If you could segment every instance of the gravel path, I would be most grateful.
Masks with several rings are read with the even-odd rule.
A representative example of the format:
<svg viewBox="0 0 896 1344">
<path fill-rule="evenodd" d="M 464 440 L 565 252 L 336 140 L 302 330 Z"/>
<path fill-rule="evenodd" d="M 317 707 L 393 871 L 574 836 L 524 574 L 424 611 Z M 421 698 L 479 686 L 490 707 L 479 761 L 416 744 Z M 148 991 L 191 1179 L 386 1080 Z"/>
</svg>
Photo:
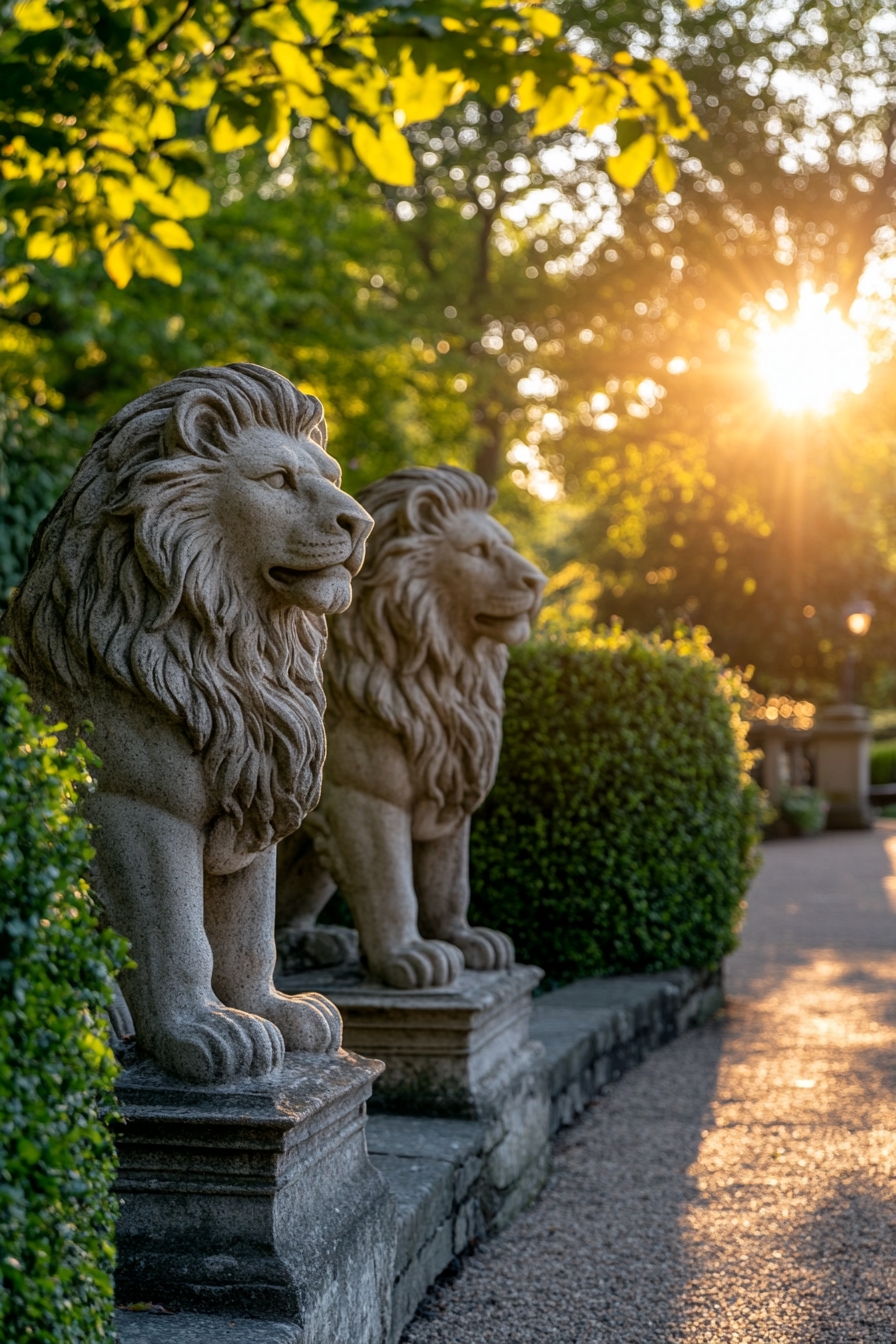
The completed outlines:
<svg viewBox="0 0 896 1344">
<path fill-rule="evenodd" d="M 509 1231 L 471 1256 L 457 1280 L 434 1290 L 403 1338 L 413 1344 L 896 1344 L 896 876 L 896 823 L 881 823 L 873 833 L 826 835 L 814 840 L 773 842 L 765 847 L 765 865 L 752 891 L 742 947 L 728 966 L 729 1008 L 719 1019 L 654 1054 L 601 1098 L 559 1139 L 553 1177 L 541 1198 Z"/>
</svg>

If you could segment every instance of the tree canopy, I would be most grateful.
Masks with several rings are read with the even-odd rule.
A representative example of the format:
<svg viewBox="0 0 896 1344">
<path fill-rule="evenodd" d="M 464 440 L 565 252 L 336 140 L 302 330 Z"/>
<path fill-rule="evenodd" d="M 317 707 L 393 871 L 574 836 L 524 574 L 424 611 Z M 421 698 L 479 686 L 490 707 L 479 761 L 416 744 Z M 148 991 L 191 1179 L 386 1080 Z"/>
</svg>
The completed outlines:
<svg viewBox="0 0 896 1344">
<path fill-rule="evenodd" d="M 314 151 L 334 170 L 348 173 L 359 160 L 376 180 L 396 185 L 412 185 L 416 168 L 403 129 L 433 119 L 474 91 L 487 105 L 534 113 L 533 132 L 541 135 L 576 121 L 588 133 L 600 124 L 619 123 L 619 150 L 611 167 L 616 181 L 633 187 L 651 167 L 659 186 L 670 190 L 677 175 L 667 145 L 699 131 L 683 78 L 661 57 L 637 58 L 625 50 L 595 57 L 543 4 L 514 4 L 499 0 L 423 0 L 386 4 L 369 0 L 265 0 L 255 5 L 236 0 L 181 0 L 143 4 L 119 0 L 17 0 L 0 35 L 0 201 L 7 217 L 6 262 L 0 300 L 8 306 L 27 292 L 29 262 L 47 258 L 68 266 L 88 247 L 96 248 L 113 283 L 123 288 L 135 273 L 177 285 L 183 271 L 173 252 L 193 247 L 184 222 L 206 214 L 211 198 L 202 182 L 204 150 L 223 153 L 262 141 L 274 167 L 284 157 L 293 129 L 307 122 Z"/>
<path fill-rule="evenodd" d="M 835 683 L 846 640 L 840 607 L 856 592 L 873 599 L 881 613 L 864 645 L 869 695 L 896 700 L 896 637 L 884 615 L 896 597 L 896 514 L 892 393 L 888 373 L 896 266 L 891 172 L 896 30 L 878 5 L 788 3 L 787 18 L 755 0 L 718 2 L 713 8 L 564 7 L 564 29 L 604 67 L 622 49 L 640 61 L 663 60 L 680 72 L 710 139 L 669 146 L 680 176 L 668 193 L 649 174 L 634 191 L 620 187 L 610 172 L 619 144 L 614 126 L 564 126 L 532 138 L 532 116 L 510 102 L 496 109 L 475 92 L 403 132 L 416 166 L 413 184 L 378 183 L 365 171 L 337 172 L 302 118 L 276 166 L 261 141 L 207 160 L 211 211 L 189 224 L 193 243 L 178 290 L 144 277 L 119 293 L 92 248 L 72 268 L 34 259 L 30 289 L 0 321 L 7 409 L 4 580 L 15 582 L 30 533 L 99 423 L 123 401 L 189 365 L 247 358 L 270 364 L 323 397 L 349 489 L 407 462 L 456 461 L 498 482 L 502 515 L 553 576 L 544 619 L 567 628 L 619 617 L 644 630 L 683 618 L 709 626 L 718 650 L 756 668 L 762 686 L 821 696 Z M 757 368 L 755 337 L 792 317 L 807 286 L 861 329 L 876 356 L 867 393 L 845 396 L 831 415 L 787 416 L 772 406 Z"/>
</svg>

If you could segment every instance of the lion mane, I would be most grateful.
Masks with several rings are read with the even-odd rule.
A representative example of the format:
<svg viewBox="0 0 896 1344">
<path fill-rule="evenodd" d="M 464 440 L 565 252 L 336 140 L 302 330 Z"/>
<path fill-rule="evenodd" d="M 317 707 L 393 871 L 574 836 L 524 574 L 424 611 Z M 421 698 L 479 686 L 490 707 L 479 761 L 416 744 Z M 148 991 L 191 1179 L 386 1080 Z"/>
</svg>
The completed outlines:
<svg viewBox="0 0 896 1344">
<path fill-rule="evenodd" d="M 424 798 L 433 806 L 440 824 L 459 823 L 483 801 L 493 784 L 500 753 L 504 679 L 508 658 L 507 648 L 485 637 L 463 648 L 442 615 L 433 576 L 433 552 L 450 518 L 463 510 L 489 510 L 497 493 L 478 476 L 457 468 L 442 466 L 400 470 L 358 492 L 358 499 L 375 520 L 364 566 L 353 585 L 353 604 L 331 622 L 329 648 L 323 664 L 329 720 L 359 711 L 383 723 L 401 742 Z"/>
<path fill-rule="evenodd" d="M 28 573 L 12 599 L 5 624 L 24 678 L 49 693 L 85 692 L 98 674 L 146 699 L 182 725 L 193 750 L 200 754 L 211 795 L 235 831 L 242 852 L 259 852 L 295 829 L 317 801 L 325 747 L 321 663 L 327 635 L 324 619 L 293 607 L 262 614 L 244 600 L 231 573 L 229 541 L 213 516 L 215 477 L 242 431 L 259 425 L 326 446 L 323 407 L 280 375 L 249 363 L 187 371 L 129 403 L 100 429 L 68 487 L 38 531 L 31 549 Z"/>
</svg>

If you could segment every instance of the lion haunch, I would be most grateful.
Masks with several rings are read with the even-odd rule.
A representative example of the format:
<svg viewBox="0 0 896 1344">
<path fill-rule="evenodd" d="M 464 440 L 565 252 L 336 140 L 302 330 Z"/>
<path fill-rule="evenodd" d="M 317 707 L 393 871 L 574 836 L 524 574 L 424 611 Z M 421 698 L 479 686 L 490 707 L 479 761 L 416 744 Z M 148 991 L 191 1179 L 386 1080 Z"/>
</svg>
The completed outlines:
<svg viewBox="0 0 896 1344">
<path fill-rule="evenodd" d="M 283 950 L 321 962 L 338 959 L 337 930 L 316 928 L 314 922 L 337 882 L 349 903 L 370 973 L 391 986 L 410 989 L 448 984 L 465 966 L 486 971 L 512 965 L 514 948 L 505 934 L 468 925 L 468 858 L 470 817 L 493 785 L 500 748 L 507 646 L 525 640 L 540 603 L 545 577 L 515 550 L 510 534 L 488 515 L 496 494 L 480 478 L 457 468 L 401 470 L 363 490 L 358 498 L 376 521 L 366 563 L 355 583 L 353 605 L 332 622 L 330 644 L 324 662 L 328 751 L 321 802 L 301 831 L 313 838 L 314 854 L 298 839 L 295 871 L 281 861 L 278 939 Z"/>
<path fill-rule="evenodd" d="M 112 926 L 129 939 L 136 969 L 122 974 L 122 988 L 141 1049 L 174 1075 L 202 1084 L 267 1073 L 289 1049 L 328 1051 L 339 1047 L 341 1026 L 336 1008 L 319 995 L 285 996 L 273 990 L 276 841 L 294 831 L 318 800 L 325 749 L 321 660 L 327 636 L 324 617 L 347 607 L 372 521 L 339 487 L 339 467 L 327 453 L 322 407 L 277 374 L 249 363 L 186 372 L 127 405 L 100 430 L 69 486 L 36 535 L 27 576 L 12 600 L 6 623 L 16 663 L 35 697 L 72 725 L 89 718 L 102 768 L 85 810 L 95 829 L 94 885 Z"/>
</svg>

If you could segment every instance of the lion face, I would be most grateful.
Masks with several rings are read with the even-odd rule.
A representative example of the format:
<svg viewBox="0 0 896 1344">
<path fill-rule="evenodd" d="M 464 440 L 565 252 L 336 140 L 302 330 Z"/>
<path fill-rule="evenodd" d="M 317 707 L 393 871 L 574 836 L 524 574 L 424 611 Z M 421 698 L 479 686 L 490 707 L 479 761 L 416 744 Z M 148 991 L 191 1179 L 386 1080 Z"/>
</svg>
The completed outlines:
<svg viewBox="0 0 896 1344">
<path fill-rule="evenodd" d="M 346 610 L 351 599 L 351 580 L 363 563 L 365 543 L 374 522 L 363 508 L 341 490 L 339 465 L 318 445 L 306 438 L 292 438 L 276 429 L 258 426 L 243 430 L 219 469 L 214 506 L 217 523 L 231 544 L 231 565 L 242 590 L 253 593 L 261 604 L 284 607 L 295 606 L 318 615 L 330 615 Z"/>
<path fill-rule="evenodd" d="M 465 509 L 450 517 L 431 553 L 433 579 L 440 591 L 440 606 L 451 623 L 456 637 L 467 647 L 483 637 L 505 645 L 521 644 L 529 635 L 532 621 L 537 614 L 546 577 L 515 549 L 510 533 L 486 513 L 477 509 Z"/>
</svg>

